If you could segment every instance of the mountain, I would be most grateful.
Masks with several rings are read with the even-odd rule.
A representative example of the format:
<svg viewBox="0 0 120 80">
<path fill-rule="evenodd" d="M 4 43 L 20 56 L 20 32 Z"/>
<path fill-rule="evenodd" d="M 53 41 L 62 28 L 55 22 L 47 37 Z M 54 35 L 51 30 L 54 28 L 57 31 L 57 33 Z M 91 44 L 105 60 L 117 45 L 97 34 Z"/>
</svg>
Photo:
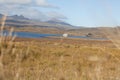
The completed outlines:
<svg viewBox="0 0 120 80">
<path fill-rule="evenodd" d="M 83 26 L 72 26 L 72 25 L 61 20 L 53 19 L 46 21 L 43 22 L 43 21 L 34 20 L 27 18 L 22 15 L 14 15 L 10 16 L 7 16 L 6 25 L 6 26 L 10 26 L 14 27 L 19 31 L 28 31 L 33 32 L 44 33 L 48 33 L 57 34 L 55 33 L 60 34 L 67 33 L 71 35 L 81 36 L 85 36 L 89 34 L 92 34 L 92 37 L 104 37 L 104 34 L 100 32 L 100 29 L 96 28 L 86 28 Z M 0 18 L 2 18 L 2 16 L 4 15 L 0 14 Z M 18 28 L 19 27 L 21 28 Z"/>
<path fill-rule="evenodd" d="M 54 19 L 46 21 L 42 22 L 44 21 L 39 21 L 32 19 L 27 18 L 22 15 L 13 15 L 11 16 L 7 16 L 6 25 L 8 26 L 21 27 L 29 27 L 27 26 L 36 27 L 40 27 L 51 28 L 64 29 L 72 29 L 75 28 L 71 25 L 61 20 Z M 0 18 L 2 18 L 2 16 L 4 15 L 0 14 Z"/>
<path fill-rule="evenodd" d="M 2 16 L 4 15 L 0 14 L 0 18 L 2 18 Z"/>
<path fill-rule="evenodd" d="M 29 18 L 27 18 L 22 15 L 12 15 L 14 16 L 9 16 L 7 17 L 13 19 L 18 20 L 29 20 Z"/>
<path fill-rule="evenodd" d="M 58 24 L 70 26 L 72 26 L 72 25 L 61 20 L 56 19 L 52 19 L 45 22 L 48 22 L 46 23 Z"/>
</svg>

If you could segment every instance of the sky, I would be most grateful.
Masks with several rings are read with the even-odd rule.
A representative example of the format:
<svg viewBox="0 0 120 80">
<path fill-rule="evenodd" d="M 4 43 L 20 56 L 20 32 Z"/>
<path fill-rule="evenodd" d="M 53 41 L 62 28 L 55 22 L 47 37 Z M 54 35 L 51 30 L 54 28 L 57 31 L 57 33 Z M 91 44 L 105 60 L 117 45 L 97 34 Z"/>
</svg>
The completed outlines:
<svg viewBox="0 0 120 80">
<path fill-rule="evenodd" d="M 1 5 L 0 9 L 0 13 L 4 13 L 8 15 L 22 15 L 31 19 L 35 19 L 43 21 L 54 19 L 62 20 L 75 26 L 93 27 L 97 27 L 106 26 L 104 27 L 111 26 L 119 26 L 120 24 L 120 4 L 119 6 L 120 0 L 0 0 L 0 5 Z"/>
</svg>

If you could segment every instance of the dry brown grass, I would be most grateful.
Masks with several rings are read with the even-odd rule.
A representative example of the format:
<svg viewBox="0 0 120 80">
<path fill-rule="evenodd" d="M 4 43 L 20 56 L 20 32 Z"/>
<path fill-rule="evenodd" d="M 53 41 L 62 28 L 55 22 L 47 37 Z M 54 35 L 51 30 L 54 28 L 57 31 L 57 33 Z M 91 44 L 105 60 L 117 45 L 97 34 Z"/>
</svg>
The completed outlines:
<svg viewBox="0 0 120 80">
<path fill-rule="evenodd" d="M 113 45 L 110 41 L 98 41 L 92 40 L 94 41 L 75 39 L 64 39 L 61 44 L 60 39 L 49 38 L 51 39 L 34 39 L 34 41 L 29 39 L 15 39 L 18 40 L 14 42 L 14 37 L 10 36 L 1 36 L 0 39 L 1 39 L 0 48 L 1 55 L 0 56 L 0 64 L 1 62 L 0 69 L 0 80 L 119 80 L 120 78 L 120 62 L 117 60 L 120 59 L 120 53 L 119 55 L 120 50 Z M 3 31 L 3 27 L 0 28 L 2 28 L 1 30 Z M 4 17 L 3 22 L 5 19 Z M 4 27 L 4 22 L 3 25 Z M 11 32 L 13 31 L 12 29 Z"/>
<path fill-rule="evenodd" d="M 71 44 L 67 42 L 62 43 L 62 44 L 57 41 L 52 40 L 50 41 L 45 40 L 47 41 L 31 42 L 31 43 L 26 41 L 20 42 L 20 44 L 16 42 L 16 49 L 14 53 L 15 53 L 14 55 L 10 55 L 8 56 L 13 56 L 11 61 L 8 61 L 8 58 L 6 58 L 7 62 L 6 64 L 7 68 L 6 70 L 9 71 L 9 75 L 7 72 L 9 79 L 9 80 L 15 78 L 15 80 L 57 80 L 115 80 L 119 79 L 119 78 L 120 72 L 119 74 L 120 69 L 119 66 L 120 68 L 119 62 L 111 55 L 117 56 L 119 59 L 120 57 L 119 53 L 120 51 L 111 45 L 111 47 L 104 47 L 102 44 L 100 47 L 100 44 L 94 44 L 94 41 L 92 44 L 84 41 L 84 42 L 88 46 L 81 44 Z M 15 58 L 15 54 L 19 54 L 19 52 L 21 52 L 21 55 L 17 55 L 20 56 Z M 28 44 L 29 46 L 28 52 L 26 52 L 27 46 Z M 109 54 L 110 51 L 112 55 Z M 13 75 L 10 73 L 14 73 Z M 75 41 L 71 42 L 73 43 Z M 102 50 L 104 49 L 105 51 Z M 16 78 L 17 75 L 17 79 Z"/>
<path fill-rule="evenodd" d="M 30 46 L 29 55 L 23 58 L 21 64 L 21 74 L 23 74 L 19 77 L 22 79 L 35 80 L 36 78 L 39 80 L 63 80 L 61 79 L 68 80 L 108 80 L 114 80 L 117 78 L 119 79 L 120 72 L 119 74 L 120 67 L 119 63 L 112 55 L 117 56 L 119 59 L 120 57 L 119 53 L 120 51 L 120 50 L 119 50 L 115 48 L 110 48 L 104 47 L 105 52 L 100 46 L 98 47 L 97 45 L 91 47 L 91 45 L 87 46 L 79 44 L 69 44 L 65 43 L 61 44 L 54 42 L 50 41 L 48 42 L 35 42 L 31 43 L 32 45 Z M 111 52 L 111 56 L 108 52 Z M 25 41 L 24 45 L 26 43 Z"/>
</svg>

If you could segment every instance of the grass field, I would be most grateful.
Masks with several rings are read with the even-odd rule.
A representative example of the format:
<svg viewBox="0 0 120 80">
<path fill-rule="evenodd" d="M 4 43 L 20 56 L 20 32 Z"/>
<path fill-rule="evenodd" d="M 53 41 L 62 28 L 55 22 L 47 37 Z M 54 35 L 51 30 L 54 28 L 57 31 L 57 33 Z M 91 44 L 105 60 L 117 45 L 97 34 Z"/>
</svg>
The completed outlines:
<svg viewBox="0 0 120 80">
<path fill-rule="evenodd" d="M 115 47 L 110 41 L 99 41 L 91 40 L 71 39 L 64 39 L 62 40 L 58 38 L 53 38 L 33 39 L 26 39 L 16 38 L 15 43 L 14 41 L 11 48 L 3 46 L 2 48 L 6 51 L 3 52 L 5 53 L 2 59 L 1 75 L 1 79 L 0 80 L 119 80 L 120 78 L 120 63 L 119 58 L 120 60 L 120 53 L 119 55 L 120 50 Z"/>
<path fill-rule="evenodd" d="M 25 38 L 15 38 L 17 37 L 10 35 L 13 31 L 13 29 L 11 29 L 9 34 L 8 36 L 4 34 L 3 35 L 5 20 L 6 17 L 3 17 L 3 21 L 1 26 L 0 45 L 0 80 L 120 80 L 120 53 L 119 45 L 120 47 L 119 40 L 119 34 L 118 36 L 114 36 L 111 34 L 109 34 L 113 36 L 109 36 L 109 37 L 111 41 L 87 40 L 79 39 L 58 38 L 43 38 L 39 39 Z"/>
</svg>

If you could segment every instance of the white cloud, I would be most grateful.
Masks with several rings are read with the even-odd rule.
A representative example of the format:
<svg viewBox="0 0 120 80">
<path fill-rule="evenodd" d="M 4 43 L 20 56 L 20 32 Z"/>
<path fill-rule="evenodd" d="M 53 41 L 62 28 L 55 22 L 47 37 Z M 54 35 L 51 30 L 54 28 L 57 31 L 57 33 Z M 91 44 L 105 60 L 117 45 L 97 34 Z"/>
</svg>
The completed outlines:
<svg viewBox="0 0 120 80">
<path fill-rule="evenodd" d="M 45 0 L 0 0 L 0 4 L 4 4 L 7 5 L 5 4 L 10 5 L 8 4 L 17 5 L 24 5 L 25 3 L 26 6 L 31 5 L 43 7 L 50 7 L 48 8 L 52 7 L 56 7 L 56 6 L 49 3 Z"/>
<path fill-rule="evenodd" d="M 31 7 L 32 8 L 24 7 L 19 6 L 21 5 L 8 6 L 10 5 L 5 5 L 1 7 L 0 8 L 0 13 L 10 15 L 22 15 L 26 17 L 31 19 L 42 20 L 46 19 L 46 15 L 45 15 L 41 12 L 36 9 L 35 9 Z"/>
<path fill-rule="evenodd" d="M 0 3 L 5 4 L 28 4 L 32 2 L 32 0 L 0 0 Z"/>
<path fill-rule="evenodd" d="M 25 12 L 24 9 L 21 9 L 21 10 L 15 13 L 16 14 L 19 12 L 19 15 L 22 15 L 26 17 L 31 19 L 42 20 L 46 20 L 47 16 L 46 18 L 46 15 L 45 15 L 41 12 L 35 9 L 29 8 L 27 8 Z"/>
<path fill-rule="evenodd" d="M 4 14 L 13 15 L 17 15 L 15 14 L 20 15 L 22 15 L 28 18 L 33 19 L 42 20 L 43 21 L 51 19 L 68 19 L 63 15 L 62 14 L 55 12 L 51 12 L 53 11 L 49 12 L 44 12 L 44 13 L 32 7 L 29 7 L 17 5 L 11 5 L 13 6 L 9 5 L 0 5 L 3 7 L 0 7 L 0 13 Z"/>
<path fill-rule="evenodd" d="M 16 14 L 25 16 L 25 17 L 34 19 L 43 20 L 54 19 L 52 18 L 57 19 L 65 19 L 67 18 L 63 15 L 59 13 L 55 12 L 44 12 L 44 13 L 39 11 L 39 10 L 34 7 L 46 7 L 51 8 L 55 8 L 57 7 L 49 3 L 45 0 L 0 0 L 0 5 L 1 5 L 0 9 L 0 13 L 4 13 L 10 15 L 16 15 Z"/>
<path fill-rule="evenodd" d="M 62 14 L 58 13 L 53 11 L 54 12 L 49 12 L 45 14 L 47 15 L 49 19 L 67 19 L 67 17 Z"/>
<path fill-rule="evenodd" d="M 44 0 L 36 0 L 36 4 L 39 5 L 46 6 L 48 6 L 51 5 Z"/>
</svg>

